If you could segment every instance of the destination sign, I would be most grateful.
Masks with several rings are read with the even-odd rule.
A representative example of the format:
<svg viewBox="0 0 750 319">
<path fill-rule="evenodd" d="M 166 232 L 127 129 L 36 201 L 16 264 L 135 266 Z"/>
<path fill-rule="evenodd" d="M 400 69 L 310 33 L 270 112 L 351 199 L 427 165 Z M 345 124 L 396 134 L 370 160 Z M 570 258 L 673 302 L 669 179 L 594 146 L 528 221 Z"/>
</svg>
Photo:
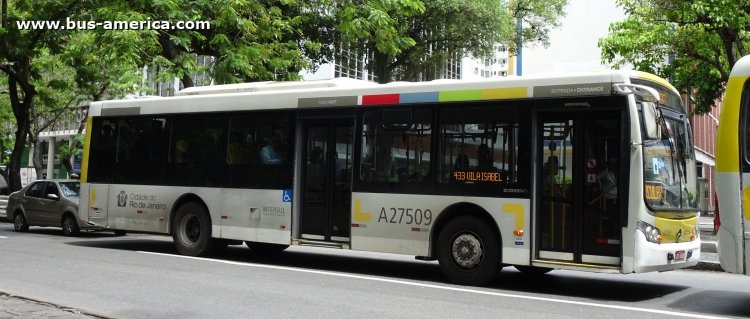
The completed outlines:
<svg viewBox="0 0 750 319">
<path fill-rule="evenodd" d="M 645 184 L 645 194 L 646 200 L 656 202 L 660 202 L 664 200 L 664 192 L 663 185 L 659 183 L 653 184 L 655 183 L 649 183 Z"/>
<path fill-rule="evenodd" d="M 453 176 L 455 181 L 468 182 L 502 182 L 502 178 L 499 172 L 491 171 L 454 171 Z"/>
</svg>

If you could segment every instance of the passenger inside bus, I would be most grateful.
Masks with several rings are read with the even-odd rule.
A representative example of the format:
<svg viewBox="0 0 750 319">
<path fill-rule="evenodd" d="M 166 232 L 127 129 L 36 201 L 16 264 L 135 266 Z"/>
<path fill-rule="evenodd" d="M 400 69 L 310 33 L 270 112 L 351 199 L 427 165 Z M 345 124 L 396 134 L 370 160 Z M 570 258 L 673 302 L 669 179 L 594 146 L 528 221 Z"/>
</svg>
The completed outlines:
<svg viewBox="0 0 750 319">
<path fill-rule="evenodd" d="M 607 162 L 604 170 L 597 175 L 598 180 L 603 193 L 607 200 L 612 202 L 617 199 L 617 158 L 610 158 Z"/>
<path fill-rule="evenodd" d="M 549 183 L 553 183 L 555 181 L 560 169 L 559 164 L 558 156 L 555 155 L 556 147 L 556 143 L 553 141 L 549 141 L 548 147 L 550 154 L 547 159 L 544 165 L 545 177 Z"/>
<path fill-rule="evenodd" d="M 261 163 L 268 165 L 279 165 L 283 162 L 282 145 L 282 130 L 279 128 L 274 128 L 269 136 L 267 136 L 264 138 L 267 144 L 261 148 L 260 153 Z"/>
<path fill-rule="evenodd" d="M 496 169 L 494 168 L 489 147 L 485 144 L 479 144 L 477 151 L 477 169 L 480 171 L 490 171 Z"/>
</svg>

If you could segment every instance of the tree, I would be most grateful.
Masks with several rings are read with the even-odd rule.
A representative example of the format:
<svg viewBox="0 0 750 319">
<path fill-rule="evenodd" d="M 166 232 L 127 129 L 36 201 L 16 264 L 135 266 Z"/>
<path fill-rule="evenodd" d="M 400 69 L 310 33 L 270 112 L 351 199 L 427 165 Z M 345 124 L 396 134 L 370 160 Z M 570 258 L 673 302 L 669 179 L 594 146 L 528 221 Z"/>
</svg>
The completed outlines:
<svg viewBox="0 0 750 319">
<path fill-rule="evenodd" d="M 618 67 L 630 62 L 636 69 L 655 73 L 670 80 L 681 92 L 693 92 L 696 102 L 695 114 L 708 112 L 716 100 L 721 98 L 731 69 L 737 60 L 748 53 L 750 39 L 747 35 L 750 30 L 750 1 L 744 0 L 728 1 L 722 0 L 618 0 L 618 5 L 622 7 L 628 15 L 624 21 L 610 24 L 610 34 L 598 42 L 602 52 L 602 60 Z"/>
<path fill-rule="evenodd" d="M 520 0 L 511 2 L 496 0 L 433 0 L 429 1 L 409 0 L 362 0 L 357 1 L 343 1 L 333 6 L 338 9 L 338 26 L 341 36 L 335 45 L 363 46 L 367 48 L 361 55 L 371 56 L 368 68 L 377 76 L 379 82 L 384 83 L 394 80 L 428 80 L 440 77 L 440 70 L 446 61 L 469 55 L 476 57 L 486 56 L 499 42 L 515 50 L 516 22 L 520 18 L 528 27 L 523 29 L 525 43 L 536 43 L 547 45 L 549 28 L 558 25 L 557 17 L 561 16 L 567 0 Z"/>
<path fill-rule="evenodd" d="M 40 70 L 35 68 L 33 62 L 41 55 L 58 53 L 66 42 L 69 36 L 69 32 L 57 30 L 50 28 L 25 29 L 19 28 L 18 22 L 35 20 L 40 21 L 63 21 L 73 13 L 83 10 L 91 2 L 71 0 L 19 0 L 8 3 L 8 0 L 0 0 L 2 23 L 0 27 L 0 71 L 6 75 L 8 80 L 8 93 L 11 107 L 16 123 L 15 142 L 7 169 L 8 183 L 11 190 L 17 190 L 21 188 L 20 166 L 30 128 L 31 119 L 30 114 L 35 106 L 35 98 L 38 92 L 33 82 L 43 76 Z"/>
<path fill-rule="evenodd" d="M 303 20 L 301 15 L 285 15 L 304 11 L 295 8 L 305 6 L 307 2 L 300 0 L 257 0 L 245 1 L 223 0 L 124 1 L 106 3 L 112 20 L 123 20 L 121 16 L 131 16 L 124 20 L 156 21 L 168 21 L 175 24 L 179 21 L 198 22 L 210 22 L 210 28 L 180 29 L 156 29 L 149 31 L 149 41 L 156 42 L 155 51 L 153 45 L 147 48 L 144 62 L 154 67 L 165 77 L 177 76 L 185 87 L 194 86 L 193 74 L 206 71 L 217 83 L 228 83 L 283 79 L 288 80 L 298 79 L 298 72 L 308 64 L 302 53 L 303 48 L 314 49 L 315 43 L 299 41 L 299 27 Z M 215 57 L 214 63 L 208 67 L 197 65 L 196 55 Z"/>
</svg>

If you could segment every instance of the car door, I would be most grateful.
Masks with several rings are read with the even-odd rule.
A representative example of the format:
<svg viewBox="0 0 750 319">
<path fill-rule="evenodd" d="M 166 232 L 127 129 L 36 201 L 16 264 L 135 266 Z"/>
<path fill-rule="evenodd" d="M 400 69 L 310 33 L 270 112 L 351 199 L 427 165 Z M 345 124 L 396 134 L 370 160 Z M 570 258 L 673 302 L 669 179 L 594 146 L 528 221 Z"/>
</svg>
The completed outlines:
<svg viewBox="0 0 750 319">
<path fill-rule="evenodd" d="M 41 225 L 41 220 L 42 198 L 47 182 L 45 181 L 37 181 L 30 186 L 19 200 L 22 207 L 26 215 L 26 220 L 29 225 Z"/>
<path fill-rule="evenodd" d="M 42 198 L 40 200 L 40 223 L 45 226 L 61 226 L 61 216 L 62 212 L 61 201 L 62 194 L 61 194 L 57 185 L 55 182 L 47 182 Z M 50 197 L 51 194 L 57 197 Z"/>
</svg>

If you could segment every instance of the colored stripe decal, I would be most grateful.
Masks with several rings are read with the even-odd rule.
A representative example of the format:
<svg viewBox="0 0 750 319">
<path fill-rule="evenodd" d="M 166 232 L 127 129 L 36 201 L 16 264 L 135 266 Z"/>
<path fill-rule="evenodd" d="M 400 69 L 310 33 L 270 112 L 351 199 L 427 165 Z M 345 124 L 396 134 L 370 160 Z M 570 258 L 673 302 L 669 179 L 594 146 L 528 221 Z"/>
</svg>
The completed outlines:
<svg viewBox="0 0 750 319">
<path fill-rule="evenodd" d="M 86 123 L 86 134 L 84 144 L 83 155 L 81 167 L 80 183 L 87 183 L 87 176 L 89 157 L 90 144 L 92 132 L 92 127 L 93 117 L 89 116 Z"/>
<path fill-rule="evenodd" d="M 481 91 L 481 99 L 485 100 L 492 99 L 500 99 L 523 98 L 528 98 L 528 89 L 525 87 L 515 87 L 513 88 L 508 88 L 486 89 Z"/>
<path fill-rule="evenodd" d="M 381 95 L 366 95 L 362 96 L 362 105 L 369 105 L 390 104 L 399 104 L 399 94 L 383 94 Z"/>
<path fill-rule="evenodd" d="M 420 93 L 407 93 L 401 94 L 400 101 L 402 104 L 407 103 L 425 103 L 438 102 L 439 98 L 439 92 L 422 92 Z"/>
<path fill-rule="evenodd" d="M 482 95 L 481 90 L 457 90 L 451 91 L 439 92 L 439 101 L 441 102 L 462 101 L 481 100 Z"/>
</svg>

